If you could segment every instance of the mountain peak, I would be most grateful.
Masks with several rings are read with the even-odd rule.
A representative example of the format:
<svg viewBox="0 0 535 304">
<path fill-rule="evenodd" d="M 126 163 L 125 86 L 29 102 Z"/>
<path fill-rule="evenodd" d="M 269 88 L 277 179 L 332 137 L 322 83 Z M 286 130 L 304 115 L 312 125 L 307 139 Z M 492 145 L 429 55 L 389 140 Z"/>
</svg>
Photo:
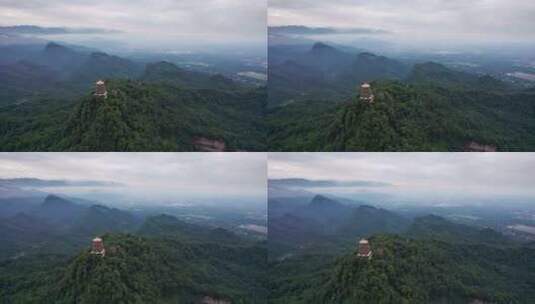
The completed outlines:
<svg viewBox="0 0 535 304">
<path fill-rule="evenodd" d="M 316 42 L 312 47 L 311 52 L 314 53 L 335 52 L 336 50 L 336 48 L 321 42 Z"/>
<path fill-rule="evenodd" d="M 426 63 L 416 64 L 415 67 L 416 68 L 430 70 L 450 70 L 444 65 L 439 63 L 433 62 L 424 62 Z"/>
<path fill-rule="evenodd" d="M 174 76 L 172 77 L 180 76 L 185 72 L 176 65 L 172 63 L 165 61 L 159 61 L 161 62 L 149 63 L 145 66 L 144 77 L 149 80 L 154 78 L 159 79 L 163 77 L 167 77 Z"/>
<path fill-rule="evenodd" d="M 415 218 L 415 222 L 419 222 L 424 223 L 424 222 L 431 223 L 431 222 L 438 223 L 449 223 L 445 218 L 432 214 L 431 214 Z"/>
<path fill-rule="evenodd" d="M 50 42 L 45 46 L 44 51 L 44 53 L 49 55 L 62 56 L 66 55 L 67 54 L 75 54 L 75 51 L 66 46 L 59 44 L 55 42 Z"/>
<path fill-rule="evenodd" d="M 66 49 L 66 47 L 55 42 L 48 42 L 50 43 L 46 44 L 45 49 L 46 50 L 63 49 Z"/>
<path fill-rule="evenodd" d="M 43 207 L 56 206 L 67 206 L 74 205 L 73 203 L 65 199 L 53 194 L 49 194 L 45 199 L 42 204 Z"/>
<path fill-rule="evenodd" d="M 173 63 L 166 61 L 158 61 L 160 62 L 156 62 L 147 64 L 147 66 L 154 67 L 164 68 L 179 69 L 178 66 Z"/>
<path fill-rule="evenodd" d="M 317 195 L 311 200 L 310 205 L 311 206 L 335 206 L 341 205 L 340 203 L 325 196 L 321 195 Z"/>
<path fill-rule="evenodd" d="M 102 212 L 103 210 L 103 212 L 112 210 L 112 209 L 108 207 L 103 205 L 95 204 L 96 205 L 91 205 L 89 208 L 89 210 L 97 211 Z"/>
<path fill-rule="evenodd" d="M 380 57 L 372 53 L 368 52 L 361 52 L 363 53 L 359 53 L 358 56 L 361 59 L 374 59 L 378 57 Z"/>
<path fill-rule="evenodd" d="M 44 201 L 41 205 L 38 215 L 47 219 L 57 221 L 61 221 L 70 220 L 75 218 L 86 208 L 82 206 L 68 200 L 60 197 L 56 195 L 51 194 L 46 197 Z"/>
<path fill-rule="evenodd" d="M 375 207 L 370 205 L 361 205 L 357 208 L 360 210 L 379 210 Z"/>
<path fill-rule="evenodd" d="M 111 57 L 111 56 L 106 53 L 102 52 L 92 52 L 90 55 L 91 58 L 95 59 Z"/>
<path fill-rule="evenodd" d="M 148 221 L 161 223 L 170 224 L 180 223 L 180 222 L 176 217 L 166 214 L 159 214 L 161 215 L 157 215 L 149 217 L 147 220 Z"/>
</svg>

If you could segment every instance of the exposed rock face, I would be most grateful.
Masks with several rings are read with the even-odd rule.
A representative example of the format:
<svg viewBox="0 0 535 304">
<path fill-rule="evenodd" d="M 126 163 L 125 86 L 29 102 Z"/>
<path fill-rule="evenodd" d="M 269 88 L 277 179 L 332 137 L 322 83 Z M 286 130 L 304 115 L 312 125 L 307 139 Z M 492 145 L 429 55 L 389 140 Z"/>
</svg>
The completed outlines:
<svg viewBox="0 0 535 304">
<path fill-rule="evenodd" d="M 208 152 L 221 152 L 225 151 L 226 146 L 225 142 L 224 142 L 220 140 L 213 140 L 206 138 L 201 137 L 199 138 L 194 139 L 193 143 L 195 147 L 201 151 Z"/>
<path fill-rule="evenodd" d="M 231 304 L 231 302 L 226 300 L 216 299 L 208 296 L 204 296 L 206 297 L 203 297 L 200 303 L 201 304 Z"/>
<path fill-rule="evenodd" d="M 467 152 L 496 152 L 497 148 L 496 146 L 492 145 L 488 145 L 482 144 L 475 142 L 472 141 L 465 145 L 465 149 L 463 149 Z"/>
</svg>

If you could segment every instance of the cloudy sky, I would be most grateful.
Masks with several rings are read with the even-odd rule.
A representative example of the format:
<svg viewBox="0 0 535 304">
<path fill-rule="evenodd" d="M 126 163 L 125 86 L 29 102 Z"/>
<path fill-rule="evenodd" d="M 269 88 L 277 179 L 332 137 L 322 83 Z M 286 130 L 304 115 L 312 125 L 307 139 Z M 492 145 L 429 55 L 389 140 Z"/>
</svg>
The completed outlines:
<svg viewBox="0 0 535 304">
<path fill-rule="evenodd" d="M 59 189 L 63 192 L 75 191 L 75 194 L 87 195 L 112 192 L 133 200 L 148 200 L 178 203 L 193 199 L 227 200 L 231 198 L 264 200 L 266 193 L 266 153 L 261 153 L 0 153 L 0 179 L 15 178 L 32 178 L 77 181 L 96 181 L 105 182 L 102 187 L 95 187 L 88 183 L 88 187 L 70 187 Z M 120 184 L 120 186 L 109 186 L 110 182 Z"/>
<path fill-rule="evenodd" d="M 452 196 L 490 196 L 495 195 L 529 197 L 535 198 L 535 191 L 533 175 L 535 171 L 535 153 L 270 153 L 268 170 L 269 178 L 302 178 L 316 180 L 354 181 L 367 182 L 378 182 L 392 185 L 385 185 L 381 190 L 377 187 L 355 186 L 344 189 L 349 193 L 363 191 L 383 191 L 393 194 L 397 193 L 421 195 L 434 194 Z M 335 191 L 342 191 L 339 186 Z"/>
<path fill-rule="evenodd" d="M 0 24 L 5 26 L 27 24 L 50 27 L 75 27 L 111 29 L 124 32 L 131 40 L 138 39 L 137 45 L 153 43 L 160 45 L 167 41 L 170 46 L 172 42 L 185 44 L 244 43 L 261 43 L 265 41 L 266 34 L 266 9 L 267 5 L 265 0 L 109 0 L 104 1 L 84 0 L 0 0 Z"/>
<path fill-rule="evenodd" d="M 414 40 L 415 42 L 432 41 L 454 42 L 459 41 L 480 41 L 495 42 L 499 41 L 530 42 L 535 38 L 535 1 L 485 0 L 373 0 L 333 0 L 329 1 L 317 0 L 269 0 L 269 14 L 268 21 L 270 25 L 297 25 L 379 29 L 392 32 L 394 37 L 404 40 Z"/>
</svg>

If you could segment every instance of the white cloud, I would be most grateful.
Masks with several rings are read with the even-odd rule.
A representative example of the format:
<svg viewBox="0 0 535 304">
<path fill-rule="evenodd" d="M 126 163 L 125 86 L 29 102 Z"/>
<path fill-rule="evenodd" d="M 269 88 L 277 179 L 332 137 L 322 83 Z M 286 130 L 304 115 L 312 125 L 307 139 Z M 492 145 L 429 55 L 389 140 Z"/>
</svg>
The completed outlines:
<svg viewBox="0 0 535 304">
<path fill-rule="evenodd" d="M 397 33 L 398 38 L 413 39 L 417 41 L 429 39 L 448 39 L 453 40 L 472 39 L 492 41 L 502 40 L 521 41 L 525 42 L 535 38 L 535 1 L 482 0 L 467 1 L 455 0 L 412 0 L 408 1 L 390 0 L 367 1 L 361 0 L 335 0 L 331 1 L 309 0 L 269 0 L 269 8 L 268 21 L 270 25 L 291 25 L 295 24 L 315 26 L 378 28 Z"/>
<path fill-rule="evenodd" d="M 53 1 L 33 0 L 18 1 L 8 0 L 0 0 L 0 25 L 14 25 L 29 24 L 43 26 L 98 28 L 118 30 L 131 35 L 142 35 L 147 44 L 153 39 L 185 39 L 204 42 L 210 41 L 245 42 L 257 42 L 265 40 L 266 26 L 266 0 L 183 0 L 179 1 L 171 0 L 113 0 L 103 1 L 81 0 L 57 0 Z"/>
<path fill-rule="evenodd" d="M 115 182 L 125 185 L 116 191 L 122 191 L 124 195 L 145 197 L 152 196 L 160 198 L 164 197 L 187 198 L 195 197 L 210 198 L 216 198 L 249 197 L 260 198 L 264 197 L 266 192 L 266 161 L 267 155 L 263 153 L 0 153 L 0 178 L 27 178 L 106 181 Z"/>
<path fill-rule="evenodd" d="M 361 180 L 391 183 L 401 192 L 427 192 L 467 194 L 477 194 L 483 196 L 502 195 L 535 196 L 535 189 L 533 185 L 533 172 L 535 172 L 535 153 L 269 153 L 269 165 L 268 172 L 269 178 L 302 178 L 318 180 L 327 179 L 347 181 L 356 180 Z"/>
</svg>

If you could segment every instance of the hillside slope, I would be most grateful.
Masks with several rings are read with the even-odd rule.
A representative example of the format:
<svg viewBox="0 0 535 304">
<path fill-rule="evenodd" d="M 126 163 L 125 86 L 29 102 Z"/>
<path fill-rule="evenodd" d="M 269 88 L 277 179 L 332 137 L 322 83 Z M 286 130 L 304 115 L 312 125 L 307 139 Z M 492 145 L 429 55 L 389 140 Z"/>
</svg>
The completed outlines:
<svg viewBox="0 0 535 304">
<path fill-rule="evenodd" d="M 21 150 L 70 151 L 193 151 L 201 149 L 194 144 L 198 138 L 222 142 L 225 150 L 265 150 L 264 127 L 261 120 L 265 99 L 265 89 L 259 89 L 241 92 L 210 90 L 191 90 L 163 84 L 151 84 L 130 80 L 112 80 L 107 82 L 109 95 L 106 100 L 96 98 L 91 95 L 84 97 L 79 102 L 55 105 L 50 103 L 42 106 L 38 103 L 6 106 L 1 116 L 5 116 L 5 122 L 0 127 L 0 141 L 3 151 Z"/>
<path fill-rule="evenodd" d="M 424 84 L 409 85 L 398 82 L 383 81 L 372 83 L 376 97 L 374 104 L 361 103 L 356 97 L 342 104 L 334 104 L 319 100 L 296 103 L 270 111 L 268 118 L 269 131 L 268 140 L 271 150 L 310 151 L 463 151 L 472 142 L 482 145 L 494 146 L 499 151 L 527 151 L 535 149 L 535 95 L 527 91 L 523 92 L 497 93 L 489 91 L 456 89 Z"/>
<path fill-rule="evenodd" d="M 147 219 L 139 233 L 134 234 L 106 233 L 101 235 L 106 251 L 105 256 L 92 255 L 89 247 L 92 236 L 84 236 L 75 231 L 68 237 L 76 237 L 86 244 L 77 254 L 71 255 L 67 252 L 31 254 L 13 259 L 0 260 L 0 297 L 8 303 L 185 303 L 198 304 L 204 298 L 232 303 L 265 303 L 267 294 L 265 280 L 267 252 L 264 244 L 242 239 L 228 231 L 223 229 L 212 229 L 184 223 L 173 217 L 161 215 Z M 112 210 L 119 222 L 126 216 Z M 102 224 L 97 224 L 96 229 L 103 229 Z M 102 206 L 90 208 L 101 210 Z"/>
<path fill-rule="evenodd" d="M 236 303 L 265 303 L 265 294 L 260 276 L 263 271 L 266 251 L 259 247 L 240 247 L 221 244 L 190 244 L 170 239 L 145 238 L 138 236 L 123 234 L 106 234 L 103 238 L 107 253 L 104 257 L 93 255 L 87 250 L 79 254 L 66 264 L 57 264 L 46 272 L 46 278 L 36 276 L 35 270 L 29 272 L 35 275 L 25 275 L 26 287 L 10 288 L 18 285 L 19 281 L 12 281 L 13 277 L 0 275 L 0 285 L 8 284 L 2 292 L 15 303 L 24 299 L 35 299 L 34 303 L 198 303 L 204 297 Z"/>
<path fill-rule="evenodd" d="M 463 245 L 427 239 L 417 240 L 391 235 L 376 235 L 369 240 L 374 254 L 370 260 L 357 257 L 355 253 L 347 254 L 338 258 L 309 256 L 302 259 L 275 263 L 270 267 L 273 290 L 270 303 L 324 303 L 350 304 L 357 303 L 532 303 L 535 298 L 535 288 L 533 284 L 535 264 L 531 262 L 535 256 L 535 250 L 527 248 L 504 248 L 490 247 L 480 244 Z M 310 268 L 309 272 L 302 272 L 306 264 Z"/>
</svg>

